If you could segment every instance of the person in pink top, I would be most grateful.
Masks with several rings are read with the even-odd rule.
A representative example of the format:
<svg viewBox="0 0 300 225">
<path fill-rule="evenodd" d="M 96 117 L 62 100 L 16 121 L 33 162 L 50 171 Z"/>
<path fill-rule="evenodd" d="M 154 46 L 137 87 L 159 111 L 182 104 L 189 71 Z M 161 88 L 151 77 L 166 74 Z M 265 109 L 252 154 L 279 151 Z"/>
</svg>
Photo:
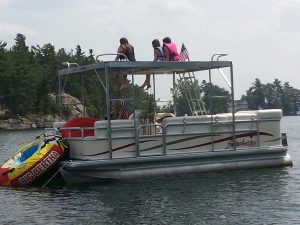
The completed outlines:
<svg viewBox="0 0 300 225">
<path fill-rule="evenodd" d="M 163 40 L 163 50 L 165 57 L 165 61 L 180 61 L 180 55 L 178 53 L 177 48 L 175 43 L 171 42 L 171 39 L 169 37 L 165 37 Z"/>
</svg>

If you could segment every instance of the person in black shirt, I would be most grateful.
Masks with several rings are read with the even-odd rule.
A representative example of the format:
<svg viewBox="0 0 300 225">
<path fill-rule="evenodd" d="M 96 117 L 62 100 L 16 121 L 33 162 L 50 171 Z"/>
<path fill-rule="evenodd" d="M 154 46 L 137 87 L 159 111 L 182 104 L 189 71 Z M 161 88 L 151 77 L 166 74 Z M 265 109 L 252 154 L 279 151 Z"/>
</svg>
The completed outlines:
<svg viewBox="0 0 300 225">
<path fill-rule="evenodd" d="M 115 59 L 116 61 L 121 60 L 123 60 L 136 61 L 135 57 L 134 48 L 128 41 L 127 38 L 124 37 L 120 39 L 120 45 L 118 48 L 117 52 L 118 54 Z M 119 74 L 116 76 L 118 76 L 116 80 L 117 80 L 117 89 L 119 90 L 123 89 L 127 87 L 127 74 Z M 123 53 L 125 55 L 122 55 Z M 122 54 L 120 54 L 121 52 Z"/>
</svg>

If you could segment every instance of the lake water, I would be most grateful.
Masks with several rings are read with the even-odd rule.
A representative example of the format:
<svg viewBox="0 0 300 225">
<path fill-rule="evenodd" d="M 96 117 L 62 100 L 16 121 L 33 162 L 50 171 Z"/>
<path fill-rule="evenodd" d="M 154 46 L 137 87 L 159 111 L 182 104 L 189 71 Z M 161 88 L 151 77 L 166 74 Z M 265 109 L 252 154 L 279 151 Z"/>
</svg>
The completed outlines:
<svg viewBox="0 0 300 225">
<path fill-rule="evenodd" d="M 141 180 L 126 182 L 118 182 L 76 187 L 56 186 L 44 188 L 36 187 L 16 188 L 0 187 L 0 198 L 2 203 L 0 209 L 0 224 L 65 224 L 103 224 L 107 225 L 118 224 L 166 224 L 170 225 L 209 224 L 300 224 L 300 171 L 299 162 L 300 154 L 298 153 L 300 145 L 300 117 L 284 117 L 282 121 L 282 128 L 288 135 L 289 153 L 293 158 L 294 167 L 245 170 L 202 174 L 198 175 L 146 180 Z M 40 129 L 33 131 L 18 131 L 0 132 L 0 158 L 1 162 L 13 154 L 17 148 L 42 132 Z"/>
</svg>

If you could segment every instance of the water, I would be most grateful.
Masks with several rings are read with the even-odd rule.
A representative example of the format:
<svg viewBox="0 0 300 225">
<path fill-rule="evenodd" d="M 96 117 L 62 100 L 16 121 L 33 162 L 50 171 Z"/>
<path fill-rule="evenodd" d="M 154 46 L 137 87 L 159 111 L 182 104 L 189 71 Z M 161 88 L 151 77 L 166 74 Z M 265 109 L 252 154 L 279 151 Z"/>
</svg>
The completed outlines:
<svg viewBox="0 0 300 225">
<path fill-rule="evenodd" d="M 166 224 L 170 225 L 207 224 L 300 224 L 300 168 L 298 164 L 300 155 L 298 151 L 300 144 L 298 136 L 300 132 L 300 117 L 284 117 L 282 123 L 283 131 L 287 131 L 289 147 L 289 154 L 293 157 L 294 167 L 261 169 L 211 173 L 189 176 L 172 177 L 172 178 L 140 180 L 127 182 L 117 182 L 77 187 L 55 186 L 42 189 L 38 187 L 14 188 L 0 187 L 0 198 L 2 203 L 0 209 L 0 224 L 85 224 L 103 224 L 107 225 L 118 224 Z M 31 138 L 38 135 L 43 131 L 38 130 L 34 131 L 0 132 L 1 149 L 0 154 L 0 160 L 3 161 L 15 152 L 18 147 L 25 143 Z"/>
</svg>

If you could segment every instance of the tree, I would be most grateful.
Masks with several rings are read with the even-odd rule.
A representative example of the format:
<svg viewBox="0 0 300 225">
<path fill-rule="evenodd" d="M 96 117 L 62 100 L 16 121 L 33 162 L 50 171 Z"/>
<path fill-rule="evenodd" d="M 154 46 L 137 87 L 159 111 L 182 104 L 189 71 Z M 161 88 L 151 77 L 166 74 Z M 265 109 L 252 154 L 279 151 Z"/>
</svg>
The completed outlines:
<svg viewBox="0 0 300 225">
<path fill-rule="evenodd" d="M 204 94 L 204 99 L 205 105 L 207 109 L 211 114 L 222 113 L 227 112 L 228 110 L 228 105 L 230 101 L 230 96 L 229 92 L 225 89 L 211 83 L 209 83 L 204 80 L 203 79 L 201 86 L 202 89 Z"/>
<path fill-rule="evenodd" d="M 298 109 L 298 104 L 299 106 L 298 99 L 299 93 L 300 91 L 290 86 L 289 82 L 285 82 L 282 86 L 282 82 L 277 79 L 275 79 L 273 83 L 262 84 L 257 77 L 252 86 L 248 90 L 246 96 L 243 96 L 244 99 L 247 99 L 250 107 L 250 109 L 256 109 L 263 105 L 262 98 L 264 96 L 264 108 L 273 109 L 277 108 L 282 109 L 284 115 L 295 115 Z"/>
<path fill-rule="evenodd" d="M 283 88 L 281 83 L 282 82 L 277 79 L 275 79 L 273 83 L 273 89 L 274 103 L 276 108 L 282 108 L 283 104 Z"/>
<path fill-rule="evenodd" d="M 208 112 L 215 113 L 227 112 L 228 108 L 228 104 L 230 99 L 229 96 L 229 92 L 222 88 L 217 85 L 212 84 L 208 83 L 204 80 L 203 80 L 199 88 L 200 94 L 201 97 L 202 95 L 202 100 L 204 103 L 205 107 Z M 195 87 L 197 91 L 198 81 L 194 83 L 193 83 L 186 81 L 181 81 L 184 82 L 188 82 L 185 84 L 180 86 L 178 91 L 176 94 L 177 103 L 176 107 L 177 115 L 180 116 L 187 114 L 191 115 L 191 113 L 187 100 L 185 96 L 185 91 L 183 87 L 187 88 L 188 89 L 195 89 Z"/>
<path fill-rule="evenodd" d="M 275 108 L 275 101 L 273 93 L 273 84 L 269 83 L 265 84 L 267 85 L 264 85 L 264 89 L 265 97 L 266 108 L 271 109 L 271 108 Z"/>
<path fill-rule="evenodd" d="M 264 86 L 258 78 L 256 78 L 254 82 L 251 87 L 250 87 L 246 93 L 246 97 L 245 97 L 248 102 L 250 110 L 251 109 L 265 108 L 265 101 Z"/>
<path fill-rule="evenodd" d="M 37 69 L 35 65 L 34 58 L 33 54 L 29 51 L 25 41 L 25 36 L 21 34 L 17 34 L 15 40 L 15 44 L 12 49 L 8 54 L 8 59 L 7 67 L 5 73 L 6 78 L 4 81 L 7 88 L 6 96 L 5 101 L 5 105 L 10 108 L 12 112 L 16 115 L 23 115 L 32 110 L 33 110 L 33 100 L 36 96 L 35 81 L 32 74 L 36 73 Z"/>
<path fill-rule="evenodd" d="M 37 97 L 35 101 L 35 111 L 40 114 L 48 114 L 53 113 L 54 107 L 50 103 L 49 93 L 51 93 L 53 89 L 57 88 L 57 76 L 55 76 L 58 67 L 55 56 L 55 47 L 50 44 L 46 44 L 42 47 L 38 46 L 36 47 L 32 46 L 32 51 L 35 56 L 35 60 L 40 71 L 36 75 L 35 80 L 37 81 L 36 86 L 37 93 Z"/>
<path fill-rule="evenodd" d="M 3 57 L 5 54 L 7 50 L 6 49 L 7 43 L 2 41 L 0 41 L 0 57 Z"/>
<path fill-rule="evenodd" d="M 0 81 L 1 79 L 0 86 L 0 109 L 4 103 L 4 102 L 6 95 L 6 88 L 7 88 L 5 80 L 6 79 L 6 75 L 5 70 L 6 72 L 8 62 L 7 61 L 7 48 L 6 50 L 7 43 L 5 42 L 0 41 Z"/>
<path fill-rule="evenodd" d="M 15 52 L 24 53 L 28 53 L 29 49 L 28 51 L 29 47 L 27 46 L 26 45 L 26 41 L 25 43 L 26 37 L 22 34 L 18 33 L 16 36 L 15 40 L 15 44 L 12 48 L 13 51 Z"/>
<path fill-rule="evenodd" d="M 282 105 L 283 110 L 283 114 L 286 115 L 296 115 L 297 109 L 298 109 L 297 104 L 297 100 L 296 95 L 297 97 L 297 91 L 289 85 L 289 82 L 285 82 L 283 86 L 283 92 L 282 101 L 283 105 Z"/>
</svg>

